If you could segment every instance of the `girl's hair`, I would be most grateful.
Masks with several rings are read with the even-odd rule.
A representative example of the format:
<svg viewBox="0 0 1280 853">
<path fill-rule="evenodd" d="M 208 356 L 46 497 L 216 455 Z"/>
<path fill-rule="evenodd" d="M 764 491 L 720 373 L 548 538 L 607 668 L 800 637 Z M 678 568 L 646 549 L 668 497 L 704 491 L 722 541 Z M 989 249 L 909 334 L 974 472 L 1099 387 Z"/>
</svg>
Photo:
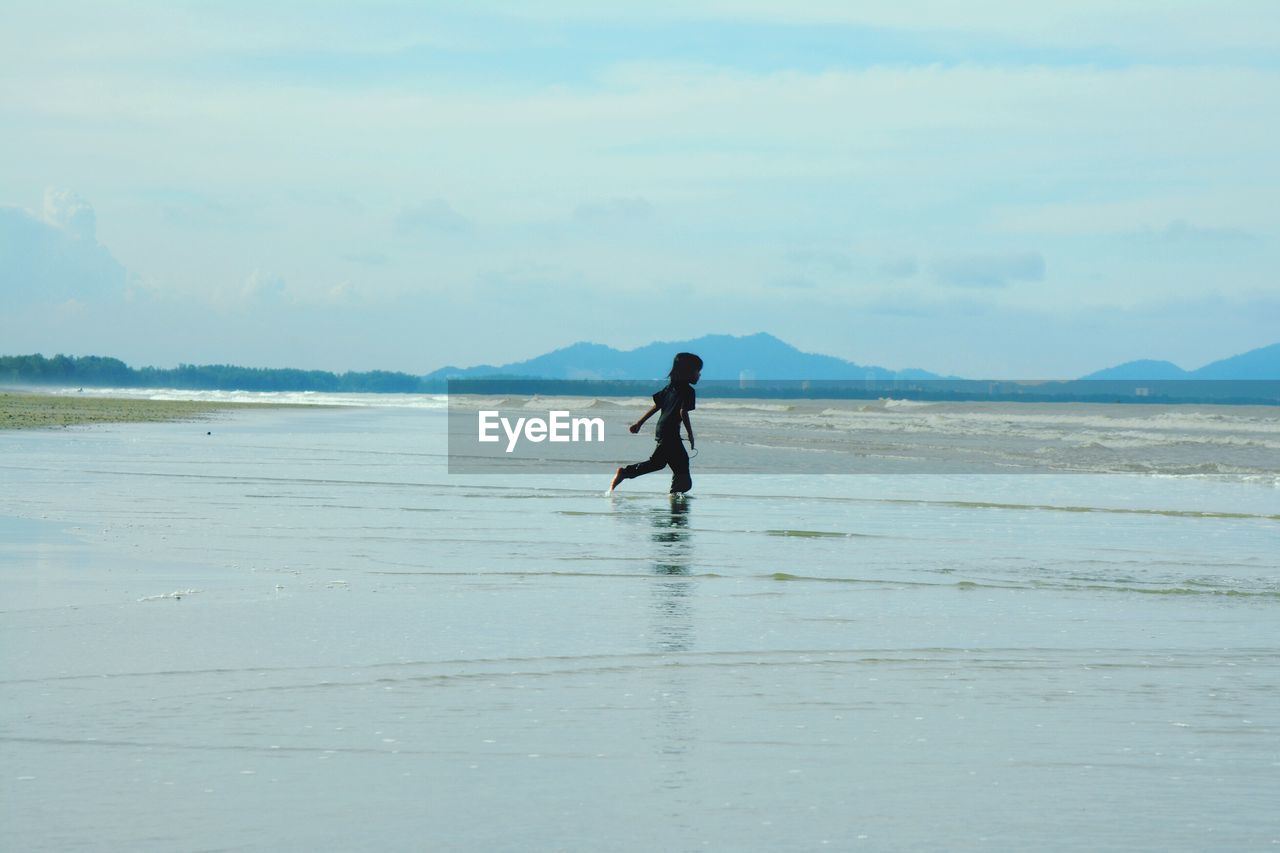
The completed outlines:
<svg viewBox="0 0 1280 853">
<path fill-rule="evenodd" d="M 687 352 L 680 352 L 675 355 L 668 377 L 677 381 L 687 381 L 703 367 L 703 360 L 695 354 Z"/>
</svg>

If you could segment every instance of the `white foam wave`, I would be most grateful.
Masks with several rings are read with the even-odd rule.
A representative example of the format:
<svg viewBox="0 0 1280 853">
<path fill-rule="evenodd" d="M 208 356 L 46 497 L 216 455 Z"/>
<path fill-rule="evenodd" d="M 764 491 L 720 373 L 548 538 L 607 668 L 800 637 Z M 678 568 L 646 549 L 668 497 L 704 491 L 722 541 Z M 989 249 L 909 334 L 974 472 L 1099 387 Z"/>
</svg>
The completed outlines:
<svg viewBox="0 0 1280 853">
<path fill-rule="evenodd" d="M 442 409 L 447 408 L 448 396 L 443 394 L 337 393 L 306 391 L 281 391 L 275 392 L 259 391 L 134 388 L 87 388 L 83 389 L 56 389 L 53 393 L 66 396 L 89 396 L 103 398 L 134 399 L 165 401 L 187 401 L 221 403 L 262 403 L 292 405 L 337 406 L 383 408 Z"/>
<path fill-rule="evenodd" d="M 784 413 L 795 411 L 797 407 L 793 404 L 781 404 L 765 403 L 753 401 L 749 402 L 733 402 L 716 400 L 698 402 L 697 407 L 704 410 L 719 411 L 773 412 Z"/>
</svg>

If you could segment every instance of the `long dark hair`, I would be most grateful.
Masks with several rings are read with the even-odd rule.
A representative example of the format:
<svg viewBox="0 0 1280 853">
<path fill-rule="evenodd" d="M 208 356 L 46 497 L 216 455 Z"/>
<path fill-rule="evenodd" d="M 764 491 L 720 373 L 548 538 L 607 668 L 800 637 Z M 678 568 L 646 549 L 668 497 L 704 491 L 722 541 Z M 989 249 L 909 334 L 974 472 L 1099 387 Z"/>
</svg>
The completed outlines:
<svg viewBox="0 0 1280 853">
<path fill-rule="evenodd" d="M 698 355 L 687 352 L 680 352 L 675 355 L 668 377 L 674 381 L 687 382 L 703 367 L 703 361 Z"/>
</svg>

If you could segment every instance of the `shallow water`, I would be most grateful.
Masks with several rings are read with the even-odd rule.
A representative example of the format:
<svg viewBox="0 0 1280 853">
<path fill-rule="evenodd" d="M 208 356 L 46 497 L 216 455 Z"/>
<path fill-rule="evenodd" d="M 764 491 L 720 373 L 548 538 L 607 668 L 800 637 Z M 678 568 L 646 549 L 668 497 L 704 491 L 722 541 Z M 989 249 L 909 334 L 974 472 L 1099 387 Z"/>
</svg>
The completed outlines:
<svg viewBox="0 0 1280 853">
<path fill-rule="evenodd" d="M 0 633 L 5 651 L 0 668 L 0 846 L 9 849 L 849 849 L 1249 849 L 1280 844 L 1280 548 L 1280 491 L 1264 474 L 1275 461 L 1260 444 L 1208 477 L 1125 473 L 1123 453 L 1100 472 L 1069 473 L 1051 459 L 1036 476 L 735 474 L 718 465 L 715 436 L 750 437 L 779 463 L 806 435 L 740 410 L 704 413 L 694 496 L 672 504 L 660 473 L 605 496 L 606 468 L 597 477 L 448 475 L 440 401 L 415 406 L 242 412 L 208 423 L 121 426 L 0 434 Z M 1043 413 L 1015 406 L 993 411 L 985 452 L 1018 454 Z M 1255 410 L 1239 437 L 1264 443 L 1272 412 Z M 1126 430 L 1155 433 L 1160 423 L 1128 412 Z M 932 455 L 956 417 L 924 432 Z M 1100 416 L 1056 409 L 1051 426 Z M 908 430 L 882 426 L 903 454 Z"/>
</svg>

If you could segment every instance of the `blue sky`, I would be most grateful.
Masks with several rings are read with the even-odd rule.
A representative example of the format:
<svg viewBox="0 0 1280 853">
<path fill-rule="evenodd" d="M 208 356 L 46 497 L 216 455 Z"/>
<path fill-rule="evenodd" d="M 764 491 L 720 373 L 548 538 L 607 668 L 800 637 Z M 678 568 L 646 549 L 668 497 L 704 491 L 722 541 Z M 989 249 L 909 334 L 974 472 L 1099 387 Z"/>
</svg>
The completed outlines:
<svg viewBox="0 0 1280 853">
<path fill-rule="evenodd" d="M 582 339 L 626 347 L 705 334 L 768 331 L 798 346 L 867 363 L 987 376 L 1072 376 L 1136 357 L 1166 358 L 1188 367 L 1280 340 L 1280 204 L 1280 4 L 1258 2 L 696 2 L 638 4 L 418 3 L 46 3 L 8 2 L 0 48 L 0 351 L 115 355 L 137 365 L 194 362 L 424 372 L 446 364 L 516 361 Z"/>
</svg>

